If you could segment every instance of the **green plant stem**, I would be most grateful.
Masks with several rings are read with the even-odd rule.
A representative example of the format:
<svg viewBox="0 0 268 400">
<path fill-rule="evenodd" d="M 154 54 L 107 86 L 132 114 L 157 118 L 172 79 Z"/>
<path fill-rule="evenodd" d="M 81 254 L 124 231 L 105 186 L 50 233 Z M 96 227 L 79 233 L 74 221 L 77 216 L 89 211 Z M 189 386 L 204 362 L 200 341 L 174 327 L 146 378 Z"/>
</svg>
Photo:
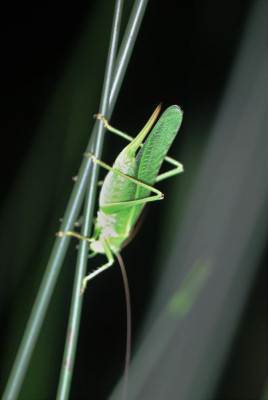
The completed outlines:
<svg viewBox="0 0 268 400">
<path fill-rule="evenodd" d="M 18 395 L 40 331 L 60 270 L 70 242 L 70 237 L 66 236 L 56 239 L 36 298 L 12 369 L 5 391 L 3 395 L 3 400 L 15 400 Z M 136 0 L 130 18 L 117 59 L 109 101 L 109 106 L 106 114 L 108 119 L 111 116 L 127 67 L 147 4 L 149 0 Z M 90 158 L 83 158 L 79 173 L 69 200 L 60 229 L 61 231 L 72 230 L 80 212 L 82 204 L 91 172 L 92 163 Z M 86 151 L 92 151 L 94 148 L 94 135 L 97 130 L 97 122 L 96 122 Z"/>
<path fill-rule="evenodd" d="M 81 294 L 82 281 L 86 270 L 88 255 L 88 243 L 80 240 L 78 255 L 77 259 L 76 272 L 72 299 L 66 340 L 60 378 L 57 395 L 57 400 L 68 400 L 72 376 L 80 322 L 83 296 Z M 113 24 L 107 62 L 103 86 L 102 96 L 100 104 L 100 111 L 103 116 L 107 113 L 110 90 L 111 86 L 113 69 L 116 55 L 123 4 L 123 0 L 116 0 Z M 96 192 L 98 177 L 98 172 L 99 168 L 97 164 L 93 164 L 89 188 L 86 198 L 83 216 L 84 216 L 81 232 L 83 236 L 90 236 Z M 104 125 L 99 122 L 94 152 L 98 158 L 101 153 L 103 143 Z"/>
</svg>

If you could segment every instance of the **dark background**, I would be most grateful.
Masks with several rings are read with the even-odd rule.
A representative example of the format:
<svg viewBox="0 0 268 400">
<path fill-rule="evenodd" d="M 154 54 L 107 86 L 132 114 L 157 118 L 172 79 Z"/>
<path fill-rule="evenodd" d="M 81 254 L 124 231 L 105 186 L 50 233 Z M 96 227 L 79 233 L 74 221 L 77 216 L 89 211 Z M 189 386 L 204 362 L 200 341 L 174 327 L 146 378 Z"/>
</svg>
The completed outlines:
<svg viewBox="0 0 268 400">
<path fill-rule="evenodd" d="M 40 1 L 15 4 L 7 3 L 2 13 L 1 33 L 2 153 L 2 237 L 1 338 L 2 384 L 4 385 L 21 337 L 59 225 L 58 220 L 63 214 L 73 184 L 71 178 L 76 174 L 93 125 L 92 115 L 98 111 L 113 11 L 113 2 L 87 1 L 68 2 Z M 174 185 L 180 185 L 182 203 L 187 204 L 193 182 L 198 172 L 198 164 L 209 141 L 214 119 L 218 112 L 247 21 L 255 1 L 244 0 L 219 2 L 205 0 L 188 2 L 168 1 L 151 1 L 148 6 L 111 122 L 117 128 L 135 135 L 144 124 L 158 103 L 163 101 L 163 109 L 172 104 L 179 104 L 184 111 L 183 127 L 171 151 L 185 165 L 186 173 L 181 177 L 176 177 Z M 123 368 L 125 340 L 125 321 L 124 294 L 119 270 L 116 266 L 95 281 L 85 295 L 71 398 L 106 398 L 119 378 Z M 254 279 L 220 380 L 215 387 L 214 399 L 249 399 L 245 381 L 250 380 L 255 393 L 261 394 L 263 387 L 263 372 L 252 374 L 252 363 L 264 371 L 266 361 L 260 345 L 254 355 L 247 353 L 249 342 L 265 345 L 266 314 L 264 297 L 266 282 L 265 271 L 266 255 L 261 248 Z M 45 399 L 54 397 L 60 368 L 74 273 L 76 250 L 73 241 L 57 287 L 26 380 L 21 399 Z M 136 238 L 122 253 L 127 267 L 132 296 L 134 345 L 158 276 L 154 270 L 155 249 L 160 245 L 158 235 L 164 208 L 173 205 L 168 181 L 159 186 L 166 195 L 166 203 L 149 205 L 143 227 Z M 103 159 L 111 163 L 124 144 L 121 140 L 108 133 Z M 132 2 L 126 1 L 122 31 L 125 26 Z M 184 211 L 178 208 L 178 220 Z M 166 233 L 171 242 L 172 230 Z M 94 265 L 101 261 L 97 258 Z"/>
</svg>

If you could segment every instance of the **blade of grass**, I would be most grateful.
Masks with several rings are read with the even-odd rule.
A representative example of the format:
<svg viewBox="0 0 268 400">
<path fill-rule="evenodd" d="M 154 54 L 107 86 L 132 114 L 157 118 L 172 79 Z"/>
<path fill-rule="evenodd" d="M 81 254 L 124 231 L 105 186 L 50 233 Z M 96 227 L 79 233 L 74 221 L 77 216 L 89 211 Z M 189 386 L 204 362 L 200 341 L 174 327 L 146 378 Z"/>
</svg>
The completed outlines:
<svg viewBox="0 0 268 400">
<path fill-rule="evenodd" d="M 67 251 L 70 238 L 67 236 L 56 239 L 37 295 L 15 360 L 9 378 L 5 391 L 3 395 L 3 400 L 13 400 L 17 398 L 21 386 L 39 334 L 58 276 Z M 112 87 L 109 100 L 109 107 L 106 114 L 108 119 L 111 116 L 127 67 L 147 4 L 149 0 L 136 0 L 125 33 L 118 55 L 115 69 Z M 80 212 L 86 189 L 86 182 L 88 182 L 91 172 L 91 158 L 84 158 L 81 164 L 80 170 L 68 203 L 60 229 L 61 231 L 72 230 Z M 97 129 L 97 123 L 96 121 L 86 151 L 92 151 L 94 148 L 94 139 Z"/>
<path fill-rule="evenodd" d="M 82 302 L 83 296 L 80 295 L 83 277 L 85 276 L 85 271 L 87 263 L 88 245 L 85 241 L 80 241 L 72 299 L 67 332 L 61 373 L 57 396 L 57 399 L 64 399 L 68 398 L 72 376 L 74 362 L 81 316 Z M 117 64 L 114 70 L 114 78 L 111 87 L 109 99 L 109 103 L 105 109 L 102 103 L 100 107 L 101 114 L 110 116 L 119 92 L 125 71 L 130 58 L 131 53 L 128 49 L 133 47 L 148 1 L 136 1 L 133 8 L 120 49 L 117 59 Z M 85 204 L 84 215 L 84 223 L 81 230 L 82 236 L 90 236 L 90 232 L 92 224 L 93 210 L 95 199 L 98 176 L 97 177 L 98 168 L 95 176 L 92 171 L 88 193 Z M 105 93 L 102 100 L 108 98 L 108 91 L 104 89 Z M 93 153 L 100 157 L 97 148 L 93 148 Z M 121 10 L 114 13 L 116 18 Z M 117 40 L 111 39 L 111 45 Z M 108 76 L 112 74 L 107 71 Z M 110 66 L 108 61 L 107 68 Z M 116 28 L 113 33 L 116 34 Z"/>
<path fill-rule="evenodd" d="M 57 395 L 57 400 L 63 400 L 68 399 L 72 376 L 78 336 L 82 306 L 83 297 L 81 294 L 82 281 L 86 270 L 88 255 L 88 243 L 85 241 L 80 241 L 77 259 L 76 272 L 68 326 L 63 359 Z M 116 54 L 123 4 L 123 0 L 116 0 L 115 9 L 109 49 L 100 105 L 100 111 L 102 115 L 106 115 L 107 111 L 113 70 Z M 86 198 L 83 216 L 84 216 L 81 232 L 85 237 L 90 235 L 97 186 L 99 167 L 97 164 L 93 164 L 89 188 Z M 100 156 L 103 143 L 104 125 L 99 122 L 94 149 L 94 153 L 98 159 Z"/>
</svg>

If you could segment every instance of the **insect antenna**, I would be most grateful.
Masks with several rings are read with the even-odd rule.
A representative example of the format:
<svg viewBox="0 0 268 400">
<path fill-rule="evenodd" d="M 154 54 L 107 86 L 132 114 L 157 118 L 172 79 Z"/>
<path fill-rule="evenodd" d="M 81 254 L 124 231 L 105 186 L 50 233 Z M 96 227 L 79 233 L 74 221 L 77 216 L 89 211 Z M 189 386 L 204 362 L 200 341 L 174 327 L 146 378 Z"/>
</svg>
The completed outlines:
<svg viewBox="0 0 268 400">
<path fill-rule="evenodd" d="M 126 303 L 126 307 L 127 329 L 126 347 L 125 360 L 125 365 L 124 370 L 123 385 L 122 400 L 126 399 L 127 388 L 129 369 L 131 350 L 131 311 L 130 294 L 128 282 L 127 275 L 124 263 L 122 258 L 120 254 L 118 253 L 117 252 L 116 256 L 118 260 L 120 267 L 123 279 L 125 293 Z"/>
</svg>

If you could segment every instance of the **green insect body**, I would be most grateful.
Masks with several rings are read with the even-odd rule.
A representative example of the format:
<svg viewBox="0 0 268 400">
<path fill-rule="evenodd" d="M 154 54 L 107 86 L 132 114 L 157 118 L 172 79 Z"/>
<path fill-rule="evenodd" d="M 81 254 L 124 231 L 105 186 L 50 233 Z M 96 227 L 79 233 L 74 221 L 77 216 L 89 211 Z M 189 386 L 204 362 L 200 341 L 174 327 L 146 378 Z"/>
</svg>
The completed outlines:
<svg viewBox="0 0 268 400">
<path fill-rule="evenodd" d="M 60 232 L 59 236 L 70 235 L 89 241 L 93 255 L 101 253 L 106 255 L 108 262 L 87 276 L 83 282 L 82 292 L 84 291 L 87 281 L 103 271 L 114 263 L 114 255 L 118 255 L 125 242 L 129 237 L 144 206 L 148 202 L 160 200 L 164 197 L 160 191 L 153 187 L 154 183 L 184 171 L 180 163 L 166 155 L 180 127 L 182 120 L 182 110 L 176 105 L 169 107 L 161 116 L 151 131 L 144 143 L 143 142 L 155 121 L 160 111 L 159 105 L 143 129 L 134 139 L 127 135 L 111 127 L 101 115 L 97 115 L 97 119 L 102 119 L 109 130 L 131 141 L 121 152 L 116 159 L 112 167 L 99 160 L 91 153 L 85 153 L 95 162 L 109 171 L 104 180 L 99 197 L 99 208 L 92 238 L 87 238 L 73 232 Z M 164 160 L 172 164 L 176 168 L 159 175 L 158 173 Z"/>
<path fill-rule="evenodd" d="M 99 209 L 94 228 L 93 237 L 89 238 L 71 231 L 57 233 L 59 237 L 66 235 L 73 236 L 88 242 L 93 255 L 100 254 L 106 254 L 107 262 L 96 270 L 85 277 L 82 284 L 81 295 L 85 290 L 87 282 L 111 266 L 114 262 L 114 256 L 117 257 L 121 269 L 125 290 L 127 318 L 127 332 L 123 394 L 122 399 L 126 399 L 128 373 L 131 349 L 131 318 L 130 295 L 126 271 L 120 252 L 122 248 L 129 240 L 141 212 L 146 203 L 163 199 L 164 195 L 157 189 L 153 187 L 155 183 L 177 174 L 183 171 L 183 165 L 166 155 L 180 127 L 182 120 L 182 110 L 177 106 L 171 106 L 163 113 L 143 144 L 143 142 L 153 125 L 160 111 L 161 106 L 159 105 L 145 126 L 137 136 L 133 138 L 111 127 L 102 115 L 95 116 L 102 121 L 107 129 L 130 141 L 117 157 L 112 167 L 99 160 L 91 153 L 85 153 L 85 156 L 91 157 L 92 161 L 103 167 L 109 171 L 103 183 L 99 198 Z M 164 160 L 173 165 L 173 169 L 158 175 L 159 171 Z"/>
<path fill-rule="evenodd" d="M 100 208 L 96 223 L 96 242 L 92 242 L 90 247 L 94 251 L 102 249 L 101 253 L 105 253 L 105 248 L 98 244 L 106 241 L 112 251 L 116 253 L 120 250 L 123 243 L 128 238 L 145 203 L 144 201 L 140 204 L 136 205 L 123 203 L 136 199 L 142 199 L 147 198 L 151 190 L 114 173 L 110 171 L 105 178 L 101 192 L 99 204 Z M 176 135 L 181 122 L 181 111 L 175 106 L 168 108 L 153 129 L 142 147 L 140 148 L 141 140 L 148 132 L 143 130 L 120 154 L 113 165 L 114 169 L 149 185 L 153 185 L 166 154 Z"/>
</svg>

